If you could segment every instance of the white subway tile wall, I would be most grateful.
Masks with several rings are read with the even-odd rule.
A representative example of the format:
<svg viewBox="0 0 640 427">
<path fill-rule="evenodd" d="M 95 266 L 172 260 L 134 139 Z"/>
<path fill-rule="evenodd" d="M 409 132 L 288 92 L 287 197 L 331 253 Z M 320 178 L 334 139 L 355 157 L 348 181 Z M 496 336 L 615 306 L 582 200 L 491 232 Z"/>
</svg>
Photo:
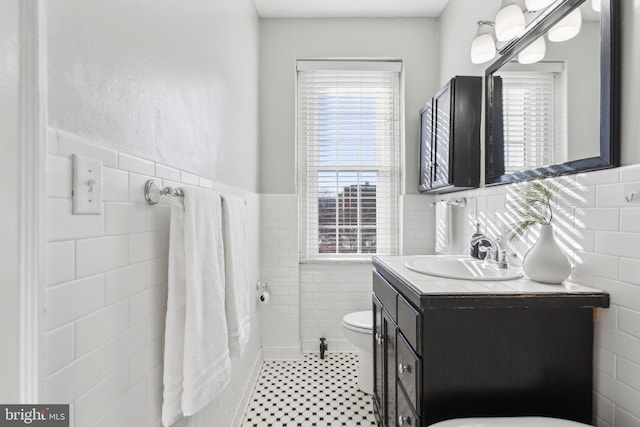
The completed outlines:
<svg viewBox="0 0 640 427">
<path fill-rule="evenodd" d="M 301 335 L 303 351 L 308 352 L 319 352 L 320 337 L 326 337 L 329 351 L 357 351 L 356 347 L 349 342 L 344 335 L 342 328 L 342 319 L 346 313 L 364 310 L 372 310 L 372 267 L 371 263 L 345 263 L 341 264 L 300 264 L 300 271 Z"/>
<path fill-rule="evenodd" d="M 168 166 L 103 147 L 81 137 L 49 128 L 50 139 L 47 163 L 48 233 L 46 279 L 46 374 L 44 402 L 71 404 L 71 420 L 74 427 L 109 426 L 159 426 L 162 400 L 162 362 L 167 280 L 170 209 L 167 201 L 151 207 L 144 201 L 143 188 L 146 180 L 153 177 L 165 185 L 198 185 L 229 194 L 238 194 L 247 200 L 250 276 L 254 280 L 259 278 L 259 245 L 255 237 L 259 235 L 260 200 L 257 194 L 245 192 Z M 223 394 L 197 415 L 177 422 L 176 426 L 210 425 L 214 419 L 222 425 L 231 425 L 242 416 L 247 402 L 246 389 L 253 385 L 262 357 L 260 350 L 260 328 L 256 302 L 252 307 L 252 336 L 244 356 L 233 364 L 231 382 Z M 72 153 L 103 161 L 103 209 L 102 215 L 71 215 Z"/>
<path fill-rule="evenodd" d="M 180 181 L 180 170 L 166 166 L 162 164 L 156 163 L 156 177 L 166 179 L 173 181 Z"/>
<path fill-rule="evenodd" d="M 430 204 L 435 200 L 433 196 L 410 194 L 401 197 L 402 201 L 403 217 L 403 231 L 402 235 L 403 243 L 402 247 L 404 255 L 434 254 L 435 239 L 434 236 L 435 208 Z"/>
<path fill-rule="evenodd" d="M 342 317 L 349 312 L 371 309 L 372 267 L 370 263 L 343 263 L 299 264 L 298 239 L 298 204 L 296 195 L 274 195 L 266 194 L 261 196 L 262 216 L 262 267 L 263 277 L 268 283 L 271 300 L 270 304 L 262 308 L 263 332 L 263 351 L 266 359 L 298 358 L 301 352 L 319 351 L 319 337 L 326 337 L 330 351 L 352 351 L 356 348 L 346 339 L 342 330 Z M 416 195 L 402 195 L 404 236 L 403 243 L 404 254 L 431 254 L 434 246 L 433 229 L 434 208 L 429 205 L 434 196 Z"/>
<path fill-rule="evenodd" d="M 301 316 L 300 305 L 300 291 L 298 257 L 298 212 L 297 197 L 293 195 L 261 195 L 261 276 L 263 281 L 267 283 L 270 296 L 269 304 L 261 306 L 260 312 L 262 331 L 263 354 L 265 359 L 297 359 L 301 356 L 300 333 Z"/>
<path fill-rule="evenodd" d="M 154 162 L 137 157 L 128 155 L 123 153 L 119 153 L 118 162 L 119 160 L 118 167 L 119 169 L 145 175 L 154 176 L 155 174 L 155 162 Z"/>
<path fill-rule="evenodd" d="M 570 280 L 608 291 L 611 296 L 611 308 L 598 310 L 596 323 L 594 375 L 594 422 L 600 427 L 640 427 L 640 224 L 640 203 L 625 201 L 624 184 L 640 183 L 640 164 L 616 169 L 581 174 L 555 179 L 560 185 L 564 205 L 558 222 L 557 238 L 573 260 L 574 268 Z M 475 212 L 485 230 L 495 237 L 505 232 L 512 218 L 506 209 L 513 196 L 514 185 L 487 188 L 442 196 L 447 199 L 465 196 L 470 200 L 475 200 L 475 209 L 471 202 L 465 213 L 467 223 L 472 223 Z M 522 253 L 535 241 L 536 233 L 530 233 L 525 242 L 514 243 L 514 247 Z M 456 236 L 461 239 L 457 244 L 463 244 L 469 236 Z"/>
</svg>

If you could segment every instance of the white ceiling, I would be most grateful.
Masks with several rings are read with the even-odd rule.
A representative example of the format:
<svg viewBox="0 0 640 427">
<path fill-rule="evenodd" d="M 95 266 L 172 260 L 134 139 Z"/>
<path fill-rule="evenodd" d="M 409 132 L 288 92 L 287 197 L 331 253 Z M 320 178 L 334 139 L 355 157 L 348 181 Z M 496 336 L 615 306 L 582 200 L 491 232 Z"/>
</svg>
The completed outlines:
<svg viewBox="0 0 640 427">
<path fill-rule="evenodd" d="M 266 18 L 322 18 L 379 17 L 439 17 L 449 0 L 254 0 L 259 16 Z M 587 1 L 581 7 L 584 20 L 600 20 L 599 13 L 593 11 L 590 6 L 591 2 Z"/>
<path fill-rule="evenodd" d="M 438 17 L 449 0 L 254 0 L 259 16 L 267 18 L 281 17 L 286 18 L 306 18 L 379 17 Z"/>
</svg>

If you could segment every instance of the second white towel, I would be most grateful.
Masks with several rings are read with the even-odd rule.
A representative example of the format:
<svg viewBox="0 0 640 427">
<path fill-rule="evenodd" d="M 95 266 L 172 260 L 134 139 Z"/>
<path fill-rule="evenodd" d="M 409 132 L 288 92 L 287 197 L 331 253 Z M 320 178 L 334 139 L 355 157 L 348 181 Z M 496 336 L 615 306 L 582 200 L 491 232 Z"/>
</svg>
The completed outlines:
<svg viewBox="0 0 640 427">
<path fill-rule="evenodd" d="M 453 242 L 452 231 L 452 218 L 451 205 L 446 201 L 440 201 L 436 203 L 435 210 L 435 228 L 436 226 L 435 235 L 436 236 L 435 243 L 435 250 L 436 254 L 448 254 L 452 253 L 452 246 Z"/>
<path fill-rule="evenodd" d="M 242 355 L 250 336 L 250 290 L 248 278 L 248 257 L 246 241 L 246 225 L 245 204 L 243 199 L 231 196 L 223 196 L 223 225 L 225 256 L 225 277 L 226 285 L 225 304 L 227 317 L 229 353 L 234 360 Z"/>
</svg>

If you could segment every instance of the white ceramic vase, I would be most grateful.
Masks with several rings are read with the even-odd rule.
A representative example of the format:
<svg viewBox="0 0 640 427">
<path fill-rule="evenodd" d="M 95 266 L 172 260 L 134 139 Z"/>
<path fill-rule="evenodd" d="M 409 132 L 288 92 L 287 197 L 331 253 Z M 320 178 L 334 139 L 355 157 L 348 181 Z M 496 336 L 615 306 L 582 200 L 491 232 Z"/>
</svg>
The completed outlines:
<svg viewBox="0 0 640 427">
<path fill-rule="evenodd" d="M 539 282 L 553 284 L 559 284 L 569 277 L 571 270 L 571 265 L 568 258 L 556 241 L 554 235 L 552 225 L 541 225 L 539 238 L 526 254 L 523 263 L 523 271 L 530 279 Z"/>
</svg>

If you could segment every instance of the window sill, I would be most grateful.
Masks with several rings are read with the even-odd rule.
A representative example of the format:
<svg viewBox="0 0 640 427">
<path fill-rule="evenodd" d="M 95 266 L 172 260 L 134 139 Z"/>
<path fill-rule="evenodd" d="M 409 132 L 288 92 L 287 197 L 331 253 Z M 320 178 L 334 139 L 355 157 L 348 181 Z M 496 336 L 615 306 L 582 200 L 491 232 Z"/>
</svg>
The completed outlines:
<svg viewBox="0 0 640 427">
<path fill-rule="evenodd" d="M 333 265 L 356 264 L 361 264 L 363 265 L 368 264 L 372 264 L 372 258 L 328 258 L 326 259 L 299 260 L 299 264 L 304 265 L 302 264 L 309 265 L 307 264 L 316 265 Z"/>
</svg>

